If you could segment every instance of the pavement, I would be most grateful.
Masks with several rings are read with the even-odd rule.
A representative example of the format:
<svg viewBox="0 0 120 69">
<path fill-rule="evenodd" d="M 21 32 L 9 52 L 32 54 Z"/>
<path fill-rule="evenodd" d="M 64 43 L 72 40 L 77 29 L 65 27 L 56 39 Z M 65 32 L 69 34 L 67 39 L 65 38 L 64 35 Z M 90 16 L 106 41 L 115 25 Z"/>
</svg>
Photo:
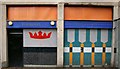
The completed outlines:
<svg viewBox="0 0 120 69">
<path fill-rule="evenodd" d="M 92 68 L 88 67 L 87 68 L 83 67 L 77 67 L 79 68 L 75 67 L 8 67 L 4 68 L 1 69 L 117 69 L 119 68 L 111 67 L 96 67 Z"/>
</svg>

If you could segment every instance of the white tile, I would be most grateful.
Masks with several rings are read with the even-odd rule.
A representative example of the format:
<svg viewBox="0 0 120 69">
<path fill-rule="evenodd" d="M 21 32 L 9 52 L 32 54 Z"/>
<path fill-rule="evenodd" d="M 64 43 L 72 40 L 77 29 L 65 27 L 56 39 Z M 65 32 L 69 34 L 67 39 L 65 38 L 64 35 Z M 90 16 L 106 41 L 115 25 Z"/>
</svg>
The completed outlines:
<svg viewBox="0 0 120 69">
<path fill-rule="evenodd" d="M 81 52 L 81 48 L 79 47 L 73 47 L 72 52 L 77 53 L 77 52 L 80 53 Z"/>
<path fill-rule="evenodd" d="M 95 47 L 95 53 L 102 53 L 103 52 L 103 48 L 101 47 Z"/>
<path fill-rule="evenodd" d="M 106 52 L 111 52 L 111 47 L 106 47 Z"/>
<path fill-rule="evenodd" d="M 64 47 L 64 52 L 70 52 L 69 47 Z"/>
<path fill-rule="evenodd" d="M 92 52 L 92 48 L 90 47 L 85 47 L 84 49 L 84 53 L 91 53 Z"/>
</svg>

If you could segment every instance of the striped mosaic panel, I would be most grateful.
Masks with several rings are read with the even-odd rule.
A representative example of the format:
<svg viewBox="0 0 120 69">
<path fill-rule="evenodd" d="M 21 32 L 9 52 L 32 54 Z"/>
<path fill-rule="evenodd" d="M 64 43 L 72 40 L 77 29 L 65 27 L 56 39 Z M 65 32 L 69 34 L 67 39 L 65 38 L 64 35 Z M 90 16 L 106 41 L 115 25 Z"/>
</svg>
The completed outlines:
<svg viewBox="0 0 120 69">
<path fill-rule="evenodd" d="M 106 66 L 110 65 L 111 57 L 112 37 L 112 29 L 65 29 L 65 40 L 64 45 L 65 43 L 64 48 L 64 65 L 67 66 L 82 66 L 86 65 L 84 66 L 90 66 L 88 65 L 92 66 L 99 65 L 103 66 L 108 65 Z"/>
</svg>

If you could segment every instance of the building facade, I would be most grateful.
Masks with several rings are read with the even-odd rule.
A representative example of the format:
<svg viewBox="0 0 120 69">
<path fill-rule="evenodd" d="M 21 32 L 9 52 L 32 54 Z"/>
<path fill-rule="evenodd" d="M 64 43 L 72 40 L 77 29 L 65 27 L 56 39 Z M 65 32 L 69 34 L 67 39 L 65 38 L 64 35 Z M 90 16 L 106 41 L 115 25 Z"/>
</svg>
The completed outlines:
<svg viewBox="0 0 120 69">
<path fill-rule="evenodd" d="M 1 39 L 0 44 L 1 58 L 0 63 L 1 61 L 1 67 L 104 67 L 119 67 L 119 55 L 118 57 L 119 51 L 119 38 L 118 34 L 119 30 L 119 18 L 118 13 L 119 9 L 119 3 L 117 2 L 104 2 L 72 1 L 73 0 L 65 1 L 31 1 L 24 1 L 20 0 L 16 1 L 8 0 L 10 1 L 4 0 L 0 4 L 0 16 L 1 14 L 0 20 L 1 24 L 0 29 L 1 29 L 0 36 Z"/>
</svg>

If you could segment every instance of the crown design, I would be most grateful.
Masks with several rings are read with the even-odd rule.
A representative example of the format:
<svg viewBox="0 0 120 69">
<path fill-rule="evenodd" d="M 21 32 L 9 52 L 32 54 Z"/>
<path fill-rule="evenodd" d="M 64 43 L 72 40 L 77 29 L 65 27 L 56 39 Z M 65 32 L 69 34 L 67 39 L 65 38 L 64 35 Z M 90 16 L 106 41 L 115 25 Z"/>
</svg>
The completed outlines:
<svg viewBox="0 0 120 69">
<path fill-rule="evenodd" d="M 49 34 L 44 33 L 43 36 L 41 31 L 39 31 L 37 35 L 36 31 L 33 35 L 31 32 L 29 32 L 30 38 L 39 39 L 46 39 L 51 37 L 52 32 L 47 33 Z"/>
</svg>

